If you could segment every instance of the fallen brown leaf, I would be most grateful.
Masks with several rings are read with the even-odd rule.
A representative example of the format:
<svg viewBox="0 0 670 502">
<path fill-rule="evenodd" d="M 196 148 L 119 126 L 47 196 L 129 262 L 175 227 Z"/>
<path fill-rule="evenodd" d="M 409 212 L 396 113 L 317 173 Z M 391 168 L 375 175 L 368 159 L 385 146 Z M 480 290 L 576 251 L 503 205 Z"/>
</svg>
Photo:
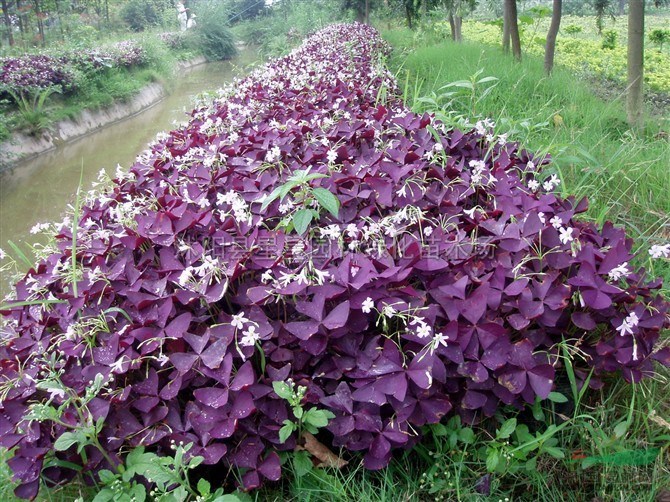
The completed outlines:
<svg viewBox="0 0 670 502">
<path fill-rule="evenodd" d="M 320 461 L 315 467 L 328 467 L 341 468 L 347 465 L 349 463 L 334 453 L 326 446 L 320 442 L 309 432 L 303 432 L 304 445 L 296 447 L 296 449 L 303 449 L 309 452 L 312 456 Z"/>
</svg>

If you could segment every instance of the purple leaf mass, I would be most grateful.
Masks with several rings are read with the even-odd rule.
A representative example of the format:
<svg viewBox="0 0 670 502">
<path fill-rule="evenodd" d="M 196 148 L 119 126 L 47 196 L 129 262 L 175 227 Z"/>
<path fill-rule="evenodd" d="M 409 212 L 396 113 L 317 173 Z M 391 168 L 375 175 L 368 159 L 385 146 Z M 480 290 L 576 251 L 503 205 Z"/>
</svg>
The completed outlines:
<svg viewBox="0 0 670 502">
<path fill-rule="evenodd" d="M 195 444 L 188 454 L 204 456 L 205 463 L 237 468 L 246 490 L 280 477 L 279 451 L 295 448 L 294 435 L 281 445 L 278 430 L 293 417 L 289 404 L 274 393 L 272 383 L 290 378 L 307 389 L 304 403 L 336 414 L 328 425 L 333 447 L 363 453 L 365 465 L 373 470 L 386 466 L 395 450 L 414 446 L 422 426 L 457 412 L 470 421 L 491 415 L 503 404 L 519 407 L 547 397 L 563 367 L 557 343 L 577 344 L 586 358 L 574 360 L 578 374 L 593 367 L 596 375 L 618 371 L 630 382 L 652 374 L 654 359 L 670 365 L 667 351 L 654 351 L 661 330 L 668 326 L 668 303 L 656 292 L 661 282 L 648 282 L 643 271 L 627 270 L 633 242 L 609 223 L 601 229 L 574 217 L 586 207 L 571 198 L 561 199 L 544 185 L 555 183 L 539 169 L 548 162 L 495 137 L 484 122 L 471 131 L 450 130 L 429 115 L 415 115 L 401 102 L 395 80 L 379 62 L 389 49 L 373 28 L 359 24 L 330 26 L 307 39 L 301 47 L 221 91 L 215 102 L 195 108 L 188 124 L 158 139 L 110 189 L 87 196 L 81 211 L 76 247 L 77 271 L 72 272 L 72 230 L 64 224 L 56 238 L 56 247 L 16 284 L 14 301 L 60 300 L 46 305 L 11 305 L 2 311 L 6 323 L 0 362 L 3 390 L 0 403 L 0 444 L 14 453 L 9 461 L 23 497 L 35 497 L 45 455 L 81 465 L 76 448 L 55 453 L 54 442 L 68 428 L 52 422 L 28 423 L 25 417 L 32 403 L 62 404 L 62 397 L 36 385 L 50 363 L 66 385 L 81 396 L 98 373 L 110 382 L 88 407 L 92 415 L 105 418 L 99 441 L 115 462 L 132 446 L 143 445 L 160 454 L 169 454 L 171 441 Z M 310 191 L 286 185 L 288 178 L 301 171 L 313 175 L 304 186 L 329 190 L 340 202 L 337 217 L 304 194 Z M 308 207 L 317 213 L 301 236 L 286 225 L 292 214 Z M 51 461 L 48 479 L 61 483 L 75 474 Z M 86 471 L 110 468 L 100 454 L 89 450 Z M 261 211 L 264 199 L 282 186 L 285 192 Z M 75 426 L 79 418 L 70 412 L 66 419 Z"/>
</svg>

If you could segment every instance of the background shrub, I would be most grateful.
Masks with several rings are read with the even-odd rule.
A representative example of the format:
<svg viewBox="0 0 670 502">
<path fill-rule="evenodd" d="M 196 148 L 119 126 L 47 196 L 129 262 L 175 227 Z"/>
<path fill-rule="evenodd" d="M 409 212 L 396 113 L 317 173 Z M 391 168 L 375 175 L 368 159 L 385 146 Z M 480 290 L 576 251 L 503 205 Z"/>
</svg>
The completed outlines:
<svg viewBox="0 0 670 502">
<path fill-rule="evenodd" d="M 197 16 L 196 39 L 201 51 L 208 60 L 221 60 L 228 59 L 236 53 L 235 41 L 232 33 L 228 27 L 228 12 L 215 5 L 210 4 L 206 4 L 197 9 Z"/>
</svg>

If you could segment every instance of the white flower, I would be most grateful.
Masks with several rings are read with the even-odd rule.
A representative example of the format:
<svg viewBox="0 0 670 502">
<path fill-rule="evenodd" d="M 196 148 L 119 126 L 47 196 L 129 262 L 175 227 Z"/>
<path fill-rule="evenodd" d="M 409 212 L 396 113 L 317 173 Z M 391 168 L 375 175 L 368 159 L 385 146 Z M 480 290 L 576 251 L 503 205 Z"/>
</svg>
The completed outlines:
<svg viewBox="0 0 670 502">
<path fill-rule="evenodd" d="M 0 261 L 4 260 L 6 257 L 7 256 L 4 250 L 0 248 Z"/>
<path fill-rule="evenodd" d="M 260 333 L 256 332 L 256 327 L 252 325 L 247 330 L 243 332 L 243 337 L 240 341 L 240 344 L 244 346 L 253 346 L 258 341 L 260 337 Z"/>
<path fill-rule="evenodd" d="M 621 337 L 627 334 L 633 334 L 632 328 L 636 327 L 639 323 L 639 319 L 635 312 L 631 312 L 622 322 L 622 324 L 618 327 L 616 329 Z"/>
<path fill-rule="evenodd" d="M 572 242 L 574 239 L 572 235 L 574 229 L 570 227 L 566 227 L 568 228 L 560 228 L 559 231 L 560 233 L 559 237 L 560 241 L 564 244 L 567 244 L 568 242 Z"/>
<path fill-rule="evenodd" d="M 124 355 L 120 358 L 120 359 L 114 362 L 110 367 L 111 372 L 114 373 L 121 373 L 123 370 L 123 365 L 126 363 L 125 359 L 128 356 Z"/>
<path fill-rule="evenodd" d="M 556 174 L 552 174 L 549 181 L 553 184 L 551 185 L 558 186 L 561 182 L 561 181 Z"/>
<path fill-rule="evenodd" d="M 295 281 L 299 284 L 303 284 L 307 285 L 311 284 L 307 276 L 307 269 L 303 268 L 301 272 L 299 274 L 295 276 Z"/>
<path fill-rule="evenodd" d="M 351 273 L 352 277 L 356 276 L 359 271 L 360 271 L 360 267 L 356 266 L 357 265 L 352 265 L 350 271 L 351 269 Z"/>
<path fill-rule="evenodd" d="M 290 199 L 285 202 L 279 205 L 279 211 L 281 214 L 285 214 L 289 212 L 292 208 L 294 204 Z"/>
<path fill-rule="evenodd" d="M 546 224 L 546 218 L 544 213 L 542 212 L 538 212 L 538 216 L 542 224 Z"/>
<path fill-rule="evenodd" d="M 327 159 L 329 164 L 331 164 L 335 162 L 337 160 L 338 156 L 337 152 L 331 149 L 327 152 Z"/>
<path fill-rule="evenodd" d="M 558 229 L 562 226 L 563 222 L 561 218 L 557 216 L 554 216 L 554 217 L 550 219 L 550 222 L 553 227 L 557 229 Z"/>
<path fill-rule="evenodd" d="M 34 235 L 48 229 L 50 225 L 49 223 L 37 223 L 31 228 L 30 233 Z"/>
<path fill-rule="evenodd" d="M 178 282 L 181 287 L 185 287 L 187 283 L 189 283 L 193 278 L 193 268 L 191 267 L 186 267 L 182 272 L 179 277 Z"/>
<path fill-rule="evenodd" d="M 331 239 L 337 239 L 341 236 L 341 231 L 338 225 L 333 224 L 323 228 L 319 229 L 322 237 L 327 237 Z"/>
<path fill-rule="evenodd" d="M 475 171 L 480 171 L 485 169 L 486 165 L 484 161 L 480 160 L 471 160 L 469 163 L 469 167 L 473 169 Z"/>
<path fill-rule="evenodd" d="M 652 245 L 649 251 L 650 256 L 655 259 L 662 258 L 660 257 L 666 258 L 670 258 L 670 243 L 663 245 Z"/>
<path fill-rule="evenodd" d="M 440 345 L 446 347 L 448 346 L 448 337 L 446 336 L 442 333 L 435 333 L 431 342 L 430 350 L 432 354 Z"/>
<path fill-rule="evenodd" d="M 313 271 L 316 276 L 316 281 L 318 285 L 323 285 L 328 277 L 330 277 L 330 273 L 327 271 L 322 271 L 318 269 L 314 268 Z"/>
<path fill-rule="evenodd" d="M 539 189 L 540 185 L 540 184 L 537 180 L 533 179 L 528 181 L 528 187 L 534 192 L 535 192 Z"/>
<path fill-rule="evenodd" d="M 374 307 L 374 303 L 371 297 L 367 297 L 361 306 L 362 312 L 367 314 L 371 312 Z"/>
<path fill-rule="evenodd" d="M 417 333 L 416 333 L 419 338 L 423 338 L 427 337 L 431 335 L 432 329 L 424 322 L 422 322 L 417 329 Z"/>
<path fill-rule="evenodd" d="M 543 184 L 543 187 L 545 191 L 552 191 L 554 187 L 553 186 L 549 181 L 545 181 Z"/>
<path fill-rule="evenodd" d="M 391 305 L 386 305 L 385 304 L 382 310 L 382 314 L 387 317 L 392 318 L 397 312 L 395 308 Z"/>
<path fill-rule="evenodd" d="M 624 263 L 611 270 L 608 274 L 609 279 L 613 281 L 618 281 L 622 277 L 626 277 L 631 273 L 627 266 L 627 262 Z"/>
<path fill-rule="evenodd" d="M 269 163 L 273 163 L 277 161 L 281 156 L 281 152 L 279 148 L 280 147 L 274 146 L 267 153 L 266 151 L 265 161 Z"/>
<path fill-rule="evenodd" d="M 429 226 L 423 230 L 423 232 L 426 237 L 430 237 L 431 236 L 433 232 L 433 228 Z"/>
<path fill-rule="evenodd" d="M 346 228 L 346 232 L 347 236 L 353 239 L 357 237 L 359 231 L 356 225 L 352 223 L 349 223 Z"/>
<path fill-rule="evenodd" d="M 535 168 L 536 167 L 534 162 L 530 160 L 529 160 L 526 165 L 526 168 L 529 170 L 534 170 Z M 539 182 L 538 185 L 539 187 Z"/>
<path fill-rule="evenodd" d="M 242 329 L 244 326 L 244 324 L 249 322 L 249 319 L 246 318 L 244 312 L 241 312 L 238 314 L 233 315 L 231 322 L 232 326 L 238 329 Z"/>
<path fill-rule="evenodd" d="M 261 282 L 265 284 L 269 282 L 273 281 L 273 277 L 272 270 L 268 269 L 262 274 L 261 278 Z"/>
<path fill-rule="evenodd" d="M 64 389 L 59 388 L 55 387 L 51 387 L 47 389 L 49 393 L 49 400 L 52 400 L 56 398 L 56 397 L 61 398 L 65 398 L 65 393 Z"/>
</svg>

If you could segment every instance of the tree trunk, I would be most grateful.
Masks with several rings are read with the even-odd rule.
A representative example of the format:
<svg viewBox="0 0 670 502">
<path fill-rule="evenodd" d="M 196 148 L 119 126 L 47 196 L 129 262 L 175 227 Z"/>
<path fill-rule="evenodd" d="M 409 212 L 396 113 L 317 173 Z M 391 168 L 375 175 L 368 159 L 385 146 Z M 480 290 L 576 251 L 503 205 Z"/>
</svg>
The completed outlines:
<svg viewBox="0 0 670 502">
<path fill-rule="evenodd" d="M 452 40 L 455 42 L 460 43 L 462 40 L 462 17 L 453 13 L 449 13 L 449 20 L 451 32 Z"/>
<path fill-rule="evenodd" d="M 504 53 L 509 53 L 510 49 L 510 25 L 509 14 L 506 0 L 503 9 L 503 33 L 502 44 Z"/>
<path fill-rule="evenodd" d="M 407 23 L 410 30 L 413 29 L 411 7 L 407 5 L 405 7 Z"/>
<path fill-rule="evenodd" d="M 391 21 L 389 15 L 389 0 L 384 0 L 384 2 L 386 13 L 385 15 L 387 16 L 387 29 L 390 30 L 391 28 Z"/>
<path fill-rule="evenodd" d="M 629 0 L 628 28 L 627 75 L 627 93 L 626 106 L 628 122 L 633 127 L 641 127 L 643 122 L 643 87 L 644 65 L 644 10 L 645 4 L 644 0 Z"/>
<path fill-rule="evenodd" d="M 365 0 L 365 24 L 370 24 L 369 17 L 369 0 Z"/>
<path fill-rule="evenodd" d="M 628 0 L 619 0 L 618 5 L 618 15 L 621 16 L 625 15 L 625 8 L 627 1 Z"/>
<path fill-rule="evenodd" d="M 43 14 L 41 9 L 40 0 L 34 0 L 35 12 L 40 40 L 41 45 L 44 47 L 45 45 L 45 38 L 43 18 Z"/>
<path fill-rule="evenodd" d="M 516 0 L 505 0 L 504 9 L 505 7 L 506 13 L 505 20 L 507 21 L 509 37 L 511 43 L 513 56 L 518 60 L 521 60 L 521 48 L 519 31 L 518 27 L 517 8 Z M 505 47 L 504 40 L 502 45 Z"/>
<path fill-rule="evenodd" d="M 13 35 L 13 29 L 9 12 L 9 6 L 7 0 L 0 0 L 3 11 L 4 16 L 4 22 L 7 30 L 8 36 L 8 40 L 10 47 L 14 47 L 15 43 Z"/>
<path fill-rule="evenodd" d="M 553 70 L 556 40 L 560 25 L 562 12 L 562 0 L 553 0 L 553 6 L 551 22 L 547 36 L 545 50 L 544 66 L 546 74 L 551 74 L 552 70 Z"/>
</svg>

